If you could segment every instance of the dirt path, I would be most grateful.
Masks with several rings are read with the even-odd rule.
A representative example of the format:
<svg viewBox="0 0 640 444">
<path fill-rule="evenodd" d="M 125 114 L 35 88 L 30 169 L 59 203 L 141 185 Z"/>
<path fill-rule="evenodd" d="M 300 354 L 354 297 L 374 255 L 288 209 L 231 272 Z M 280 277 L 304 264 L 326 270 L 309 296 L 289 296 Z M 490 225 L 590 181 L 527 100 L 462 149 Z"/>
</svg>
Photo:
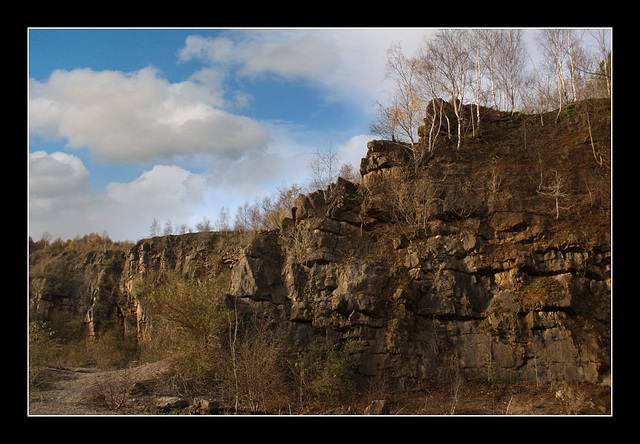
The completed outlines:
<svg viewBox="0 0 640 444">
<path fill-rule="evenodd" d="M 143 387 L 156 380 L 166 370 L 167 366 L 164 362 L 157 362 L 130 369 L 116 370 L 109 371 L 85 368 L 51 367 L 42 369 L 39 378 L 43 385 L 42 389 L 29 393 L 28 415 L 96 415 L 135 414 L 136 398 L 131 395 L 132 389 Z"/>
</svg>

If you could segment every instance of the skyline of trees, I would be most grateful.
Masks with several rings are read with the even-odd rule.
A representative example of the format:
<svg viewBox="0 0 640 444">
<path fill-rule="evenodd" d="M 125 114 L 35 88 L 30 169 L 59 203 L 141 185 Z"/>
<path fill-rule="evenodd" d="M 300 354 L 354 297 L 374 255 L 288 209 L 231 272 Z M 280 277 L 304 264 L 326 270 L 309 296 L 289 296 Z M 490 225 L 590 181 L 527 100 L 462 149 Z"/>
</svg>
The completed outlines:
<svg viewBox="0 0 640 444">
<path fill-rule="evenodd" d="M 387 93 L 387 102 L 376 102 L 377 116 L 370 126 L 370 133 L 414 146 L 418 139 L 418 129 L 425 114 L 440 115 L 433 100 L 442 99 L 452 105 L 457 122 L 443 121 L 435 125 L 433 119 L 426 138 L 428 151 L 446 123 L 446 129 L 455 127 L 458 149 L 463 139 L 462 112 L 464 104 L 475 104 L 476 113 L 471 115 L 470 131 L 474 137 L 481 126 L 480 106 L 508 112 L 540 113 L 558 109 L 574 101 L 599 97 L 611 97 L 611 32 L 607 29 L 542 29 L 535 32 L 533 39 L 539 55 L 537 65 L 527 50 L 522 29 L 441 29 L 431 37 L 426 37 L 413 55 L 405 55 L 401 42 L 390 45 L 387 54 L 387 77 L 393 81 L 395 89 Z"/>
</svg>

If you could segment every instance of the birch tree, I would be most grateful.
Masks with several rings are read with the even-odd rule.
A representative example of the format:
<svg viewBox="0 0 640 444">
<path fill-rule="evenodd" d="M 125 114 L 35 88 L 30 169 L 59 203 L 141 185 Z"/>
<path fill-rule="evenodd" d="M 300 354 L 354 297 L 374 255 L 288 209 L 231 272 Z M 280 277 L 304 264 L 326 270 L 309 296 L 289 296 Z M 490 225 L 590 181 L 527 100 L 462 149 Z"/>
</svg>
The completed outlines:
<svg viewBox="0 0 640 444">
<path fill-rule="evenodd" d="M 593 40 L 596 47 L 596 53 L 592 58 L 591 63 L 584 68 L 585 73 L 595 78 L 597 84 L 604 84 L 604 97 L 611 98 L 611 32 L 607 29 L 598 29 L 596 30 L 588 30 L 587 33 Z"/>
<path fill-rule="evenodd" d="M 545 29 L 540 31 L 536 39 L 538 48 L 545 59 L 547 68 L 555 73 L 556 81 L 558 104 L 559 111 L 567 102 L 566 84 L 563 70 L 565 54 L 564 48 L 566 47 L 564 40 L 565 33 L 559 29 Z"/>
<path fill-rule="evenodd" d="M 482 51 L 481 56 L 484 61 L 485 67 L 488 73 L 492 103 L 493 108 L 497 110 L 498 106 L 496 96 L 496 81 L 495 60 L 500 42 L 501 33 L 497 30 L 486 29 L 477 30 Z"/>
<path fill-rule="evenodd" d="M 463 125 L 462 112 L 465 96 L 470 80 L 470 73 L 474 66 L 465 42 L 468 31 L 464 30 L 445 29 L 438 31 L 434 39 L 427 41 L 427 51 L 429 57 L 440 74 L 438 78 L 442 79 L 441 87 L 450 95 L 457 122 L 457 149 L 460 149 L 462 138 L 462 129 Z"/>
<path fill-rule="evenodd" d="M 395 125 L 403 136 L 408 140 L 412 147 L 417 143 L 417 131 L 424 108 L 424 103 L 419 92 L 415 74 L 415 60 L 409 58 L 404 55 L 401 43 L 395 43 L 390 46 L 387 53 L 386 76 L 394 82 L 395 90 L 392 96 L 393 110 Z"/>
<path fill-rule="evenodd" d="M 539 115 L 541 125 L 544 126 L 544 112 L 548 110 L 555 99 L 553 88 L 553 78 L 550 79 L 548 71 L 542 70 L 534 66 L 524 81 L 525 85 L 523 89 L 522 102 L 524 112 Z"/>
<path fill-rule="evenodd" d="M 482 56 L 482 45 L 481 32 L 478 30 L 474 30 L 470 35 L 470 42 L 469 44 L 472 51 L 475 70 L 475 81 L 476 85 L 475 92 L 476 116 L 476 126 L 479 131 L 480 125 L 480 107 L 481 100 L 482 82 L 484 74 Z M 472 133 L 475 137 L 475 126 Z"/>
<path fill-rule="evenodd" d="M 398 141 L 399 133 L 398 126 L 399 112 L 397 104 L 392 103 L 385 105 L 377 101 L 376 100 L 377 114 L 375 119 L 369 126 L 370 133 L 395 142 Z"/>
<path fill-rule="evenodd" d="M 546 196 L 554 200 L 555 202 L 555 217 L 557 220 L 560 216 L 560 209 L 568 210 L 574 205 L 564 206 L 560 205 L 560 202 L 567 198 L 569 195 L 567 180 L 555 170 L 553 170 L 553 176 L 546 185 L 540 184 L 538 188 L 537 192 Z"/>
<path fill-rule="evenodd" d="M 150 227 L 150 236 L 153 237 L 158 236 L 160 232 L 160 225 L 157 219 L 154 218 Z"/>
<path fill-rule="evenodd" d="M 516 100 L 522 81 L 526 59 L 524 45 L 522 37 L 522 30 L 518 29 L 509 29 L 502 32 L 498 48 L 499 60 L 499 69 L 501 80 L 504 101 L 502 109 L 514 112 L 516 107 Z"/>
<path fill-rule="evenodd" d="M 576 43 L 573 41 L 571 29 L 567 29 L 567 52 L 569 64 L 570 79 L 570 83 L 573 95 L 573 101 L 578 100 L 578 96 L 576 82 L 577 82 L 576 75 L 576 61 L 574 55 L 574 47 Z"/>
<path fill-rule="evenodd" d="M 434 63 L 429 52 L 427 39 L 418 49 L 418 53 L 415 59 L 414 67 L 420 92 L 423 98 L 423 102 L 428 104 L 425 111 L 426 115 L 425 123 L 428 123 L 426 136 L 427 148 L 429 152 L 433 151 L 436 142 L 443 124 L 443 111 L 444 103 L 440 98 L 443 92 L 441 85 L 442 81 L 438 78 L 439 72 Z"/>
<path fill-rule="evenodd" d="M 337 175 L 339 170 L 339 156 L 337 151 L 331 144 L 328 147 L 323 149 L 317 148 L 314 152 L 308 166 L 311 176 L 309 187 L 311 191 L 322 190 L 327 199 L 327 190 L 333 183 L 337 179 Z"/>
</svg>

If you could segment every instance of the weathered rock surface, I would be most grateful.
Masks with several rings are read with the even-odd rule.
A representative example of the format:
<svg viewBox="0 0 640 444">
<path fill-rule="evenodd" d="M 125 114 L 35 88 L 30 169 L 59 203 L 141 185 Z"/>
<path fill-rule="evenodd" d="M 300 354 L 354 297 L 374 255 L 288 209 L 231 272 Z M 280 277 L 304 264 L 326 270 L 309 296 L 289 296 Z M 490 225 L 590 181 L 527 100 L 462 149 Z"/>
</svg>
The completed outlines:
<svg viewBox="0 0 640 444">
<path fill-rule="evenodd" d="M 100 323 L 108 319 L 116 319 L 121 316 L 119 300 L 120 294 L 118 286 L 125 257 L 124 253 L 111 251 L 101 252 L 93 251 L 84 253 L 65 251 L 50 255 L 37 250 L 29 258 L 30 270 L 29 281 L 30 299 L 30 311 L 34 320 L 44 320 L 55 321 L 63 319 L 75 319 L 83 322 L 86 327 L 86 334 L 93 336 Z"/>
<path fill-rule="evenodd" d="M 559 380 L 602 381 L 610 373 L 611 261 L 609 170 L 593 162 L 591 147 L 584 144 L 584 129 L 576 124 L 535 131 L 522 120 L 493 117 L 504 138 L 490 142 L 483 136 L 461 150 L 438 148 L 427 158 L 414 185 L 413 220 L 398 218 L 398 207 L 391 204 L 393 186 L 406 182 L 406 145 L 374 140 L 361 164 L 364 185 L 358 186 L 341 179 L 330 188 L 298 197 L 295 213 L 284 220 L 282 230 L 247 235 L 204 233 L 143 239 L 123 256 L 59 256 L 54 262 L 77 280 L 54 284 L 50 277 L 31 281 L 31 300 L 36 313 L 44 318 L 63 312 L 70 316 L 115 316 L 144 341 L 149 319 L 135 289 L 138 281 L 170 271 L 191 275 L 229 275 L 229 296 L 239 311 L 284 326 L 303 345 L 318 335 L 337 341 L 359 339 L 364 347 L 355 355 L 361 376 L 388 378 L 401 388 L 411 388 L 432 377 L 437 370 L 453 363 L 468 377 L 544 383 Z M 555 218 L 554 202 L 538 190 L 552 168 L 563 173 L 573 188 L 562 217 Z M 30 267 L 54 266 L 40 263 L 34 256 Z M 499 130 L 488 126 L 485 135 Z M 523 131 L 530 131 L 524 144 Z"/>
</svg>

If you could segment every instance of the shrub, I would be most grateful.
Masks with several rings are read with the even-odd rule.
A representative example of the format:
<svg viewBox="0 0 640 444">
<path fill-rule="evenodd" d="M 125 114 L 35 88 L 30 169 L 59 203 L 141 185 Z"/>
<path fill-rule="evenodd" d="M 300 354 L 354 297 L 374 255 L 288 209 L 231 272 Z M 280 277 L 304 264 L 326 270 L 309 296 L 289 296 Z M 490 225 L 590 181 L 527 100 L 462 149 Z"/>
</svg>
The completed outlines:
<svg viewBox="0 0 640 444">
<path fill-rule="evenodd" d="M 569 118 L 576 113 L 576 103 L 574 102 L 575 103 L 570 103 L 561 108 L 557 117 L 557 121 L 559 122 L 565 120 Z"/>
<path fill-rule="evenodd" d="M 111 324 L 103 331 L 99 333 L 94 341 L 89 347 L 89 356 L 92 362 L 99 368 L 123 368 L 137 360 L 137 341 L 135 335 L 125 335 L 122 326 Z"/>
<path fill-rule="evenodd" d="M 523 288 L 522 293 L 522 300 L 525 307 L 534 310 L 538 310 L 546 305 L 555 303 L 563 299 L 566 294 L 566 289 L 555 279 L 551 276 L 540 276 L 534 278 L 530 283 Z"/>
<path fill-rule="evenodd" d="M 29 325 L 29 388 L 31 394 L 43 388 L 45 383 L 43 378 L 41 368 L 44 366 L 52 365 L 56 361 L 60 351 L 60 345 L 58 341 L 55 337 L 55 332 L 47 322 L 31 322 Z"/>
<path fill-rule="evenodd" d="M 288 358 L 290 356 L 287 338 L 284 332 L 269 328 L 265 322 L 255 321 L 244 326 L 243 333 L 239 338 L 237 345 L 233 350 L 235 354 L 231 356 L 235 364 L 235 377 L 226 378 L 228 382 L 233 382 L 235 386 L 228 389 L 237 389 L 238 402 L 240 406 L 245 406 L 253 412 L 278 410 L 289 405 L 289 400 L 292 394 L 290 364 Z"/>
<path fill-rule="evenodd" d="M 29 325 L 29 363 L 31 367 L 35 366 L 50 365 L 55 361 L 60 351 L 60 345 L 55 336 L 55 332 L 52 328 L 50 322 L 31 322 Z"/>
<path fill-rule="evenodd" d="M 60 320 L 53 322 L 40 322 L 34 321 L 30 323 L 29 338 L 29 354 L 31 366 L 58 366 L 62 365 L 73 366 L 85 366 L 89 364 L 89 359 L 85 334 L 85 324 L 80 320 Z"/>
<path fill-rule="evenodd" d="M 291 373 L 289 363 L 289 342 L 281 332 L 270 328 L 264 321 L 243 319 L 235 308 L 227 306 L 225 298 L 224 276 L 208 280 L 197 280 L 173 274 L 164 277 L 161 283 L 143 297 L 151 312 L 152 326 L 150 341 L 144 345 L 144 355 L 170 359 L 174 368 L 173 382 L 181 390 L 189 394 L 212 395 L 232 406 L 236 411 L 241 409 L 256 412 L 279 408 L 289 403 L 288 399 L 291 392 Z"/>
<path fill-rule="evenodd" d="M 150 340 L 143 345 L 142 353 L 146 360 L 170 358 L 174 366 L 176 377 L 182 386 L 200 390 L 215 381 L 215 364 L 221 361 L 220 354 L 228 339 L 228 325 L 230 316 L 223 302 L 222 284 L 220 279 L 204 280 L 190 279 L 175 273 L 168 273 L 155 287 L 147 286 L 141 296 L 151 315 L 151 329 Z"/>
<path fill-rule="evenodd" d="M 327 403 L 345 402 L 354 396 L 355 388 L 356 363 L 351 359 L 351 355 L 358 352 L 361 348 L 359 341 L 348 341 L 343 344 L 333 344 L 327 340 L 318 339 L 310 344 L 307 348 L 300 353 L 298 364 L 301 392 L 300 397 L 305 397 L 312 402 Z"/>
</svg>

